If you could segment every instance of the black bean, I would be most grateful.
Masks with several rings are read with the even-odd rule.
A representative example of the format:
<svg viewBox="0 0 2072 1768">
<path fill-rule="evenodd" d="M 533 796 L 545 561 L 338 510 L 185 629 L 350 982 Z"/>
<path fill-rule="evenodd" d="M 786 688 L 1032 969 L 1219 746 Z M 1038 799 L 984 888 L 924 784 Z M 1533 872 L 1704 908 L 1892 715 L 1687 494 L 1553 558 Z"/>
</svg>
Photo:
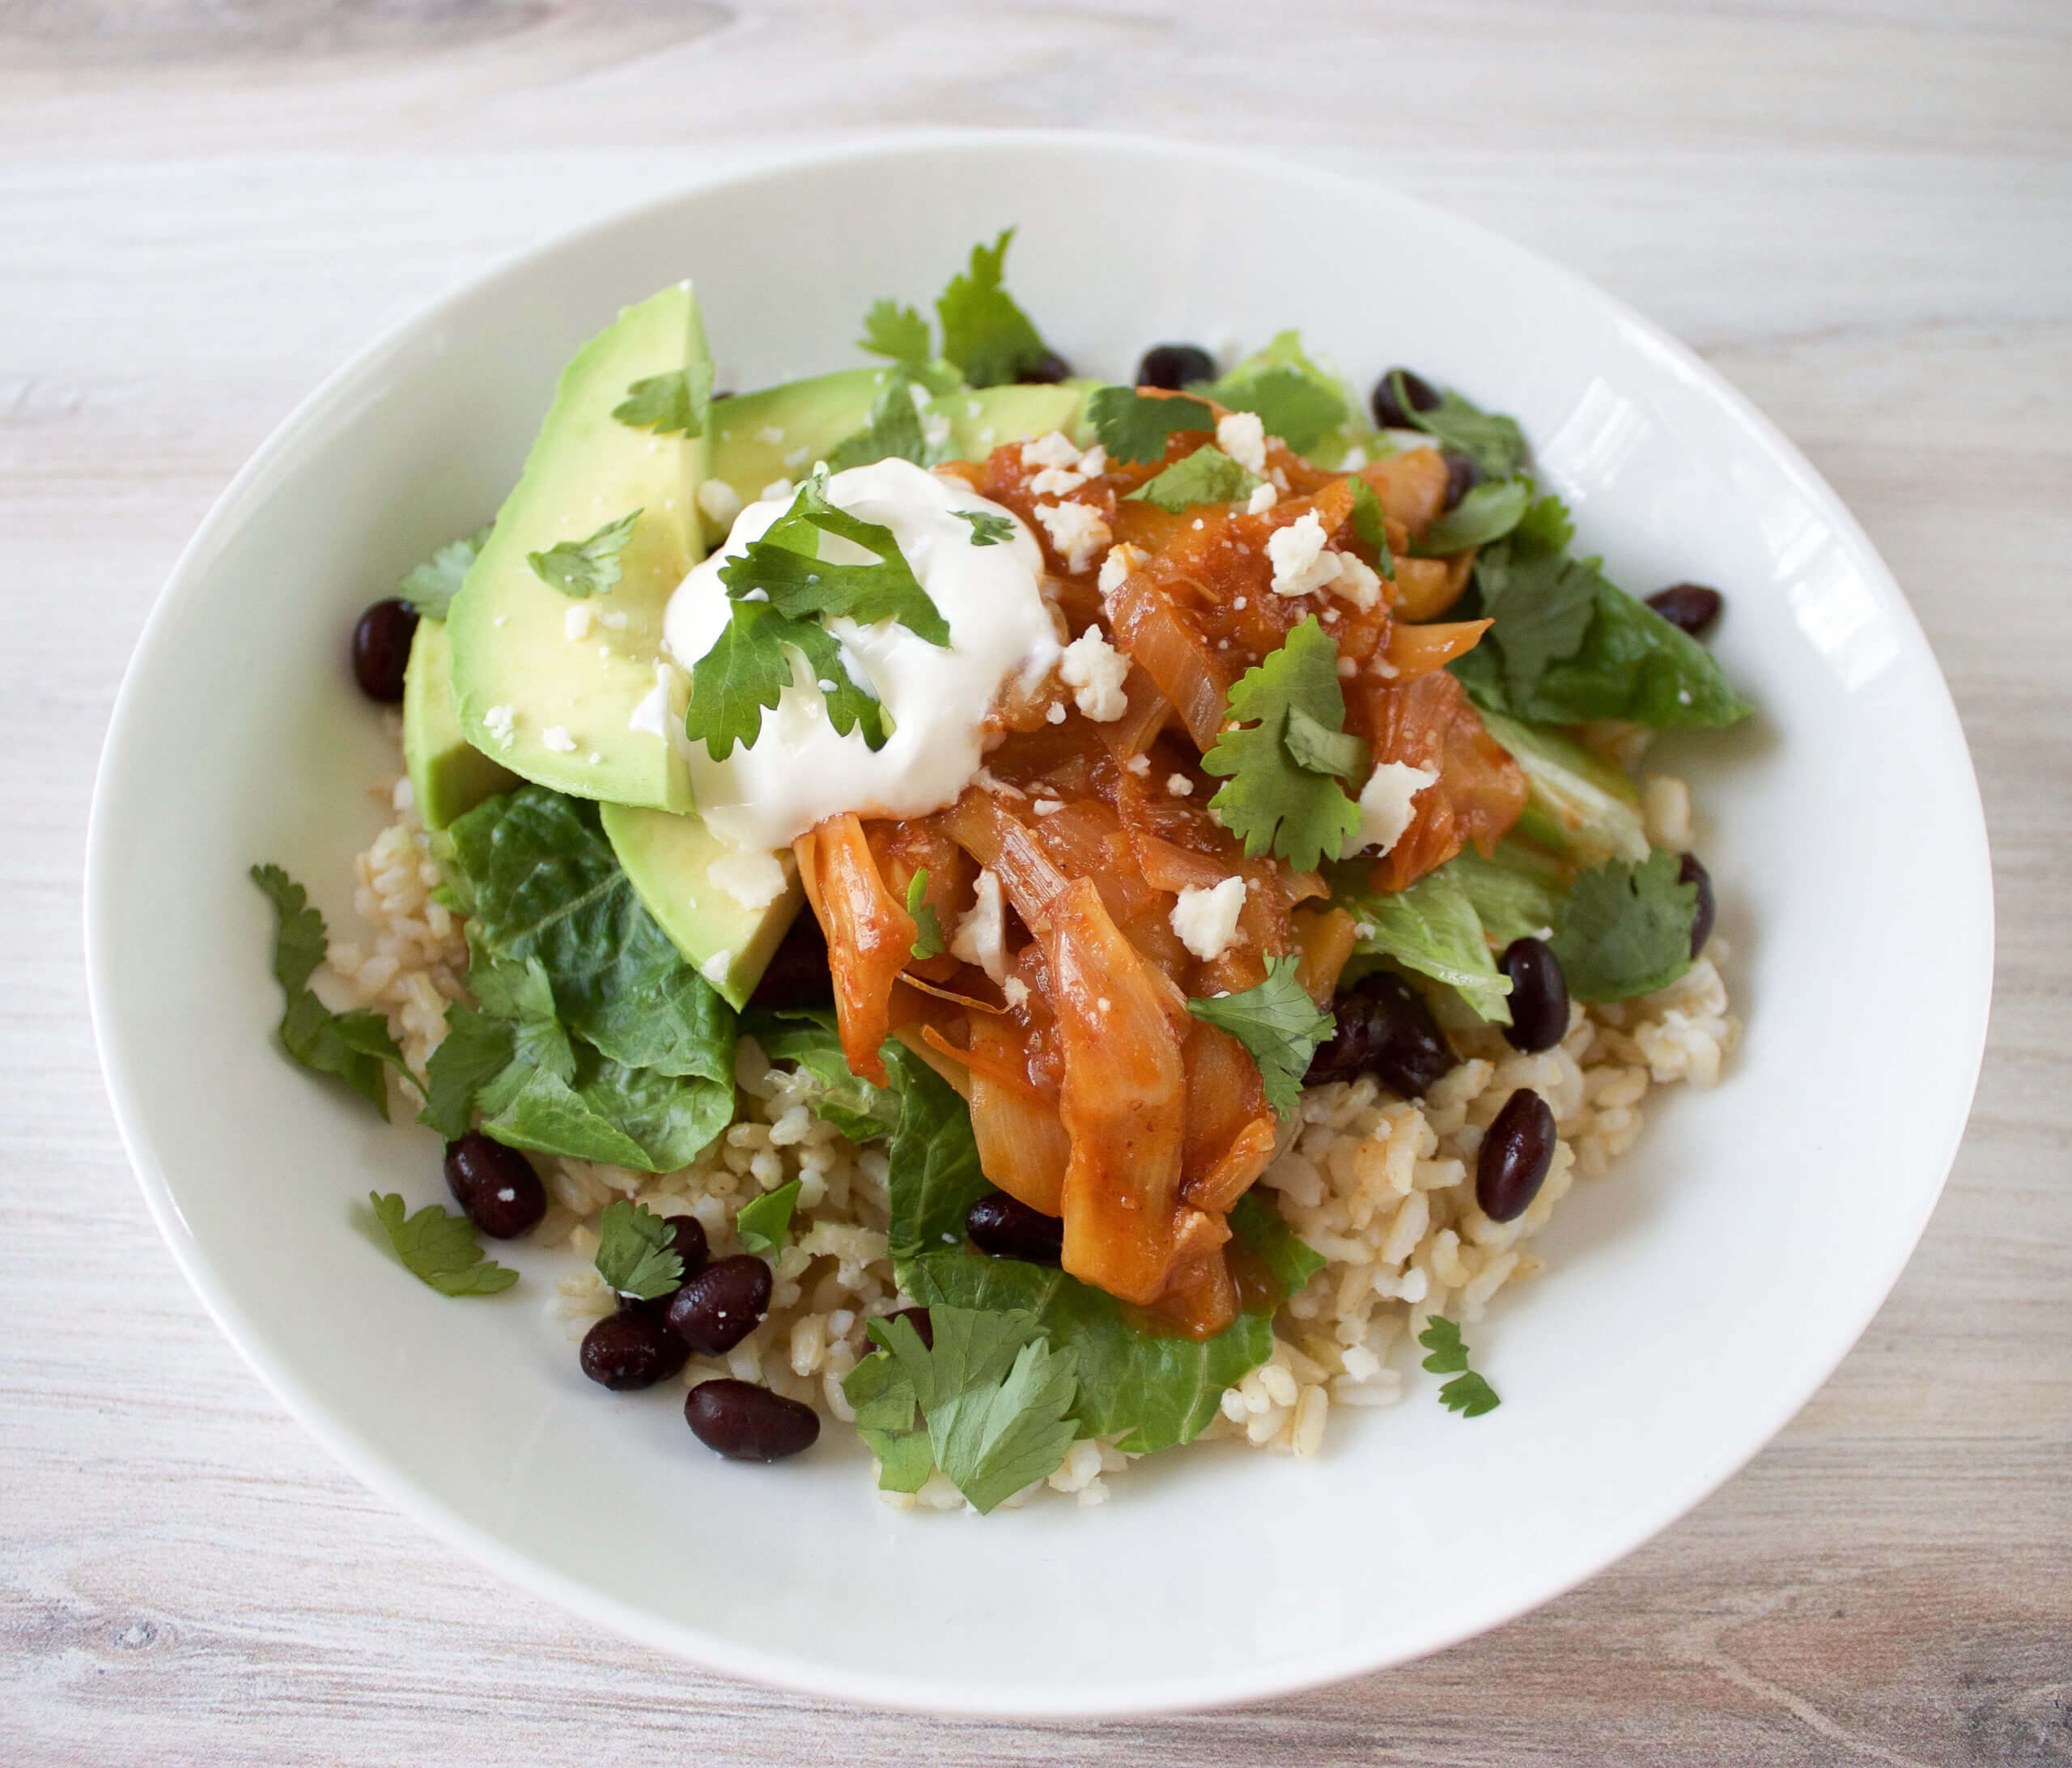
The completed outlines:
<svg viewBox="0 0 2072 1768">
<path fill-rule="evenodd" d="M 361 614 L 354 628 L 351 640 L 352 665 L 358 683 L 365 696 L 379 703 L 396 703 L 403 698 L 405 670 L 419 616 L 410 603 L 395 597 L 375 602 Z"/>
<path fill-rule="evenodd" d="M 1196 345 L 1170 342 L 1154 346 L 1144 353 L 1136 370 L 1136 385 L 1174 391 L 1216 378 L 1216 363 L 1208 352 Z"/>
<path fill-rule="evenodd" d="M 1694 853 L 1686 852 L 1682 857 L 1678 873 L 1678 882 L 1696 884 L 1697 891 L 1695 917 L 1692 929 L 1690 952 L 1694 961 L 1709 940 L 1715 923 L 1717 909 L 1715 892 L 1708 871 Z"/>
<path fill-rule="evenodd" d="M 751 1005 L 773 1009 L 832 1003 L 833 987 L 830 956 L 825 935 L 815 915 L 809 908 L 800 911 L 779 943 L 752 993 Z"/>
<path fill-rule="evenodd" d="M 1419 1097 L 1454 1065 L 1455 1058 L 1424 998 L 1412 986 L 1391 971 L 1375 971 L 1340 993 L 1333 1005 L 1338 1025 L 1335 1036 L 1316 1050 L 1306 1074 L 1307 1083 L 1351 1080 L 1370 1072 L 1405 1099 Z"/>
<path fill-rule="evenodd" d="M 1481 482 L 1484 476 L 1480 469 L 1473 460 L 1464 455 L 1449 452 L 1441 456 L 1446 466 L 1447 479 L 1443 508 L 1448 511 L 1455 508 L 1468 491 Z"/>
<path fill-rule="evenodd" d="M 690 1357 L 690 1348 L 652 1313 L 639 1307 L 630 1307 L 598 1320 L 584 1336 L 580 1352 L 582 1371 L 592 1379 L 614 1391 L 642 1390 L 679 1373 Z"/>
<path fill-rule="evenodd" d="M 715 389 L 709 394 L 709 401 L 714 402 L 734 397 L 735 394 L 732 389 Z"/>
<path fill-rule="evenodd" d="M 663 1218 L 664 1226 L 671 1229 L 670 1248 L 678 1253 L 682 1261 L 683 1277 L 686 1281 L 704 1268 L 709 1260 L 709 1242 L 703 1225 L 694 1217 L 686 1214 L 675 1214 Z"/>
<path fill-rule="evenodd" d="M 888 1320 L 902 1319 L 911 1321 L 924 1346 L 932 1349 L 934 1343 L 932 1317 L 927 1307 L 915 1306 L 897 1311 L 887 1317 Z"/>
<path fill-rule="evenodd" d="M 967 1210 L 966 1228 L 973 1243 L 988 1256 L 1055 1265 L 1060 1263 L 1064 1226 L 1060 1218 L 1040 1212 L 1004 1192 L 996 1192 L 976 1200 Z"/>
<path fill-rule="evenodd" d="M 1723 609 L 1724 598 L 1719 591 L 1707 586 L 1688 582 L 1674 584 L 1645 598 L 1645 605 L 1662 618 L 1694 638 L 1701 637 L 1717 622 Z"/>
<path fill-rule="evenodd" d="M 1537 1195 L 1550 1167 L 1556 1142 L 1556 1124 L 1551 1108 L 1535 1090 L 1521 1087 L 1510 1095 L 1485 1133 L 1477 1159 L 1476 1200 L 1484 1213 L 1496 1222 L 1509 1222 L 1522 1213 Z"/>
<path fill-rule="evenodd" d="M 819 1435 L 820 1420 L 813 1408 L 741 1380 L 723 1378 L 704 1381 L 690 1390 L 685 1405 L 686 1421 L 702 1443 L 728 1458 L 768 1463 L 796 1455 L 811 1447 Z"/>
<path fill-rule="evenodd" d="M 472 1131 L 447 1145 L 444 1168 L 450 1191 L 474 1226 L 493 1239 L 512 1239 L 530 1231 L 544 1216 L 548 1204 L 545 1187 L 525 1154 L 478 1131 Z"/>
<path fill-rule="evenodd" d="M 1056 384 L 1068 378 L 1072 372 L 1069 363 L 1054 351 L 1046 351 L 1043 355 L 1017 372 L 1016 379 L 1018 384 Z"/>
<path fill-rule="evenodd" d="M 773 1287 L 770 1266 L 754 1255 L 740 1254 L 714 1261 L 687 1281 L 670 1298 L 665 1315 L 669 1327 L 694 1350 L 706 1355 L 722 1355 L 736 1346 L 759 1324 L 768 1311 Z"/>
<path fill-rule="evenodd" d="M 1538 937 L 1525 937 L 1513 941 L 1505 950 L 1499 965 L 1513 984 L 1509 1002 L 1513 1021 L 1504 1034 L 1513 1047 L 1527 1053 L 1543 1051 L 1559 1043 L 1567 1032 L 1569 1019 L 1569 996 L 1560 962 L 1548 945 Z"/>
<path fill-rule="evenodd" d="M 1408 369 L 1398 367 L 1386 371 L 1375 384 L 1370 396 L 1370 409 L 1377 426 L 1382 428 L 1414 428 L 1411 411 L 1423 412 L 1436 408 L 1441 397 L 1425 380 Z M 1395 383 L 1399 379 L 1409 409 L 1399 399 Z"/>
</svg>

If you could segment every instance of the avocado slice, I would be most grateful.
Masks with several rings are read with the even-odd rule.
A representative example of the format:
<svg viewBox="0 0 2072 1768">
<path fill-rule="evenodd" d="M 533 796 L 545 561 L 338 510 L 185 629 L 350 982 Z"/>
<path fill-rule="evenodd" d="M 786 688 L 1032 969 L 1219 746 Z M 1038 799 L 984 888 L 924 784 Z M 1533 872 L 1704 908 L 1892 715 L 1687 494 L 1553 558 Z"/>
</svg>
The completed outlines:
<svg viewBox="0 0 2072 1768">
<path fill-rule="evenodd" d="M 1606 859 L 1644 860 L 1649 851 L 1636 787 L 1623 771 L 1557 731 L 1484 709 L 1480 712 L 1484 725 L 1518 763 L 1528 782 L 1530 799 L 1516 826 L 1517 834 L 1565 858 L 1586 866 Z"/>
<path fill-rule="evenodd" d="M 630 427 L 611 415 L 634 381 L 704 365 L 708 360 L 698 307 L 686 282 L 626 310 L 569 362 L 526 465 L 448 613 L 452 684 L 464 737 L 524 778 L 574 796 L 681 811 L 693 805 L 686 768 L 667 730 L 681 705 L 656 705 L 664 612 L 669 598 L 704 548 L 694 496 L 710 467 L 710 440 Z M 585 538 L 637 510 L 640 514 L 619 557 L 622 577 L 609 591 L 575 599 L 541 579 L 527 555 Z"/>
<path fill-rule="evenodd" d="M 720 401 L 711 408 L 712 455 L 710 474 L 727 483 L 744 504 L 760 499 L 764 489 L 779 478 L 800 479 L 845 439 L 866 426 L 870 408 L 889 371 L 866 366 L 793 381 Z"/>
<path fill-rule="evenodd" d="M 1009 442 L 1030 440 L 1059 430 L 1072 436 L 1087 389 L 1100 382 L 1008 385 L 951 393 L 932 400 L 930 413 L 949 419 L 954 458 L 983 460 L 996 447 Z"/>
<path fill-rule="evenodd" d="M 444 621 L 422 617 L 417 626 L 406 669 L 402 708 L 405 759 L 420 818 L 427 828 L 439 830 L 490 796 L 512 788 L 519 777 L 466 741 L 455 706 L 449 672 L 451 648 Z"/>
<path fill-rule="evenodd" d="M 788 849 L 772 856 L 784 872 L 785 889 L 762 908 L 747 908 L 710 875 L 713 861 L 741 856 L 718 839 L 698 817 L 606 804 L 601 809 L 602 827 L 635 892 L 680 950 L 737 1010 L 744 1007 L 805 899 L 794 857 Z M 724 953 L 724 966 L 707 969 Z"/>
</svg>

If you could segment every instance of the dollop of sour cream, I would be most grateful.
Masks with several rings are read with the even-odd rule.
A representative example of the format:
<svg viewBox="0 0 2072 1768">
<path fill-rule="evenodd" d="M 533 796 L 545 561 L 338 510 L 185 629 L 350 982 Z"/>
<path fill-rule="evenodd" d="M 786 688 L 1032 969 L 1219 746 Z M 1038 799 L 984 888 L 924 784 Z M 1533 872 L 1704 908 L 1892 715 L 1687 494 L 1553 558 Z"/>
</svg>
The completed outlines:
<svg viewBox="0 0 2072 1768">
<path fill-rule="evenodd" d="M 885 817 L 919 817 L 952 802 L 981 766 L 987 717 L 1009 681 L 1036 679 L 1057 665 L 1061 649 L 1042 589 L 1042 558 L 1038 543 L 1013 514 L 954 481 L 902 460 L 890 459 L 831 475 L 827 494 L 834 505 L 890 529 L 914 575 L 949 627 L 950 644 L 938 648 L 894 621 L 864 626 L 846 618 L 827 620 L 856 678 L 867 682 L 885 707 L 890 737 L 873 753 L 859 729 L 838 734 L 827 717 L 825 699 L 802 657 L 792 652 L 793 681 L 764 717 L 757 740 L 714 762 L 703 741 L 690 742 L 686 754 L 699 814 L 718 838 L 737 848 L 767 850 L 786 845 L 825 818 L 847 812 Z M 724 546 L 691 570 L 668 604 L 664 638 L 675 665 L 686 672 L 715 645 L 730 619 L 732 605 L 718 575 L 725 561 L 740 556 L 791 508 L 787 497 L 757 501 L 741 511 Z M 961 511 L 1006 517 L 1012 537 L 983 546 Z M 822 534 L 819 555 L 830 563 L 868 563 L 872 555 L 839 537 Z"/>
</svg>

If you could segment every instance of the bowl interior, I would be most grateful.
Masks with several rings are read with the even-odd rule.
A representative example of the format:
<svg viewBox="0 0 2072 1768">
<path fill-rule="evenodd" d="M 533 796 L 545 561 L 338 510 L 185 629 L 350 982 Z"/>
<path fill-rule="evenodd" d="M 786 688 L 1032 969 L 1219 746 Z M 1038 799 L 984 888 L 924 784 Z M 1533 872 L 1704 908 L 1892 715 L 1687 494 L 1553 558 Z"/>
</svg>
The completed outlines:
<svg viewBox="0 0 2072 1768">
<path fill-rule="evenodd" d="M 1983 1035 L 1992 936 L 1983 827 L 1966 750 L 1934 663 L 1888 573 L 1829 491 L 1771 429 L 1693 358 L 1582 283 L 1518 249 L 1388 193 L 1253 159 L 1086 138 L 980 138 L 879 146 L 697 190 L 558 244 L 473 285 L 384 341 L 329 382 L 254 459 L 183 559 L 138 648 L 113 728 L 95 804 L 87 903 L 94 1011 L 121 1128 L 160 1224 L 207 1303 L 276 1392 L 363 1477 L 499 1570 L 606 1624 L 719 1668 L 859 1698 L 967 1711 L 1098 1712 L 1242 1699 L 1403 1659 L 1508 1617 L 1601 1567 L 1692 1504 L 1760 1446 L 1838 1362 L 1896 1277 L 1936 1196 L 1964 1120 Z M 1097 1509 L 1050 1502 L 987 1519 L 894 1513 L 874 1497 L 864 1451 L 834 1431 L 812 1456 L 767 1470 L 721 1463 L 690 1439 L 669 1392 L 606 1400 L 543 1312 L 557 1258 L 519 1253 L 528 1281 L 495 1300 L 450 1303 L 407 1278 L 360 1227 L 369 1189 L 441 1195 L 429 1133 L 380 1124 L 291 1066 L 274 1048 L 268 912 L 244 868 L 272 858 L 308 884 L 338 932 L 350 925 L 350 856 L 383 819 L 366 788 L 394 765 L 380 721 L 355 695 L 342 658 L 350 618 L 436 544 L 489 518 L 516 470 L 563 358 L 619 306 L 684 274 L 697 279 L 724 385 L 744 388 L 848 363 L 863 307 L 880 293 L 925 304 L 971 245 L 1012 222 L 1011 286 L 1075 366 L 1122 376 L 1153 341 L 1259 342 L 1292 324 L 1359 388 L 1397 361 L 1520 416 L 1589 547 L 1637 591 L 1688 576 L 1722 585 L 1731 605 L 1716 648 L 1761 715 L 1723 739 L 1664 742 L 1657 755 L 1692 781 L 1746 1041 L 1716 1091 L 1664 1094 L 1644 1141 L 1610 1177 L 1578 1185 L 1539 1243 L 1548 1270 L 1496 1305 L 1475 1342 L 1505 1405 L 1472 1423 L 1445 1413 L 1421 1374 L 1399 1409 L 1338 1416 L 1316 1463 L 1208 1447 L 1143 1464 Z"/>
</svg>

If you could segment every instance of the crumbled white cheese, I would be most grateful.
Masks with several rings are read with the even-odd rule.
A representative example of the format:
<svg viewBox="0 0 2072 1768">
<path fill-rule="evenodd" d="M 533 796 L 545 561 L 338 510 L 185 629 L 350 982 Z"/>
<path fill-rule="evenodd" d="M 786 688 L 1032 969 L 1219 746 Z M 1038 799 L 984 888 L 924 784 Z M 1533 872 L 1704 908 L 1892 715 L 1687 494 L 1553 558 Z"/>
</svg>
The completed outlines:
<svg viewBox="0 0 2072 1768">
<path fill-rule="evenodd" d="M 665 737 L 669 726 L 672 667 L 666 660 L 656 660 L 655 685 L 634 708 L 628 718 L 628 729 Z"/>
<path fill-rule="evenodd" d="M 1065 683 L 1076 689 L 1075 700 L 1080 712 L 1094 722 L 1111 722 L 1121 717 L 1127 707 L 1123 686 L 1131 665 L 1128 657 L 1112 647 L 1097 627 L 1091 627 L 1064 649 L 1059 671 Z"/>
<path fill-rule="evenodd" d="M 1148 755 L 1140 754 L 1131 758 L 1124 764 L 1125 771 L 1140 777 L 1148 775 L 1151 761 Z"/>
<path fill-rule="evenodd" d="M 1103 561 L 1098 579 L 1098 587 L 1104 597 L 1118 589 L 1131 574 L 1142 565 L 1149 555 L 1144 550 L 1130 543 L 1125 542 L 1110 547 Z"/>
<path fill-rule="evenodd" d="M 734 955 L 732 950 L 723 949 L 713 953 L 699 969 L 703 978 L 715 988 L 724 988 L 733 962 Z"/>
<path fill-rule="evenodd" d="M 1061 811 L 1064 807 L 1062 801 L 1051 798 L 1038 798 L 1034 801 L 1033 807 L 1034 813 L 1039 816 L 1049 816 Z"/>
<path fill-rule="evenodd" d="M 1398 762 L 1386 762 L 1378 764 L 1359 797 L 1360 826 L 1357 834 L 1355 851 L 1387 853 L 1406 831 L 1413 817 L 1415 795 L 1437 780 L 1437 773 Z"/>
<path fill-rule="evenodd" d="M 990 448 L 994 444 L 997 431 L 993 426 L 986 426 L 978 431 L 977 439 L 980 444 Z"/>
<path fill-rule="evenodd" d="M 1376 929 L 1374 924 L 1369 921 L 1361 920 L 1355 923 L 1354 930 L 1357 938 L 1364 940 L 1374 937 Z"/>
<path fill-rule="evenodd" d="M 1087 482 L 1087 474 L 1068 468 L 1053 467 L 1039 471 L 1030 480 L 1028 488 L 1033 495 L 1064 497 Z"/>
<path fill-rule="evenodd" d="M 1004 986 L 1006 975 L 1003 892 L 997 876 L 989 869 L 981 869 L 975 882 L 974 906 L 960 918 L 949 948 L 952 955 L 966 963 L 979 965 L 995 984 Z"/>
<path fill-rule="evenodd" d="M 1367 453 L 1364 447 L 1356 444 L 1350 447 L 1340 464 L 1338 470 L 1342 473 L 1352 473 L 1365 466 L 1368 461 Z"/>
<path fill-rule="evenodd" d="M 1262 482 L 1251 493 L 1246 505 L 1246 513 L 1253 515 L 1263 513 L 1273 508 L 1278 501 L 1278 491 L 1271 482 Z"/>
<path fill-rule="evenodd" d="M 1330 584 L 1332 592 L 1363 611 L 1373 609 L 1381 595 L 1381 580 L 1378 574 L 1356 555 L 1346 552 L 1333 555 L 1337 560 L 1336 576 Z"/>
<path fill-rule="evenodd" d="M 707 869 L 709 878 L 744 910 L 752 912 L 760 911 L 783 895 L 788 885 L 784 868 L 775 854 L 753 851 L 732 851 L 712 861 Z"/>
<path fill-rule="evenodd" d="M 515 739 L 515 709 L 507 703 L 492 707 L 483 714 L 484 728 L 502 748 L 510 749 Z"/>
<path fill-rule="evenodd" d="M 987 767 L 982 766 L 973 773 L 971 783 L 987 791 L 1018 798 L 1027 796 L 1020 788 L 998 779 Z"/>
<path fill-rule="evenodd" d="M 1026 983 L 1018 977 L 1009 976 L 1000 984 L 1004 996 L 1009 1007 L 1017 1009 L 1026 1005 L 1031 992 Z"/>
<path fill-rule="evenodd" d="M 588 638 L 593 618 L 593 610 L 587 601 L 571 603 L 564 614 L 564 637 L 570 641 L 580 641 Z"/>
<path fill-rule="evenodd" d="M 812 454 L 812 448 L 809 444 L 788 452 L 783 456 L 783 463 L 789 473 L 796 474 L 800 469 L 806 465 Z"/>
<path fill-rule="evenodd" d="M 1338 676 L 1342 679 L 1349 679 L 1357 674 L 1358 665 L 1352 658 L 1341 657 L 1338 661 L 1336 669 Z"/>
<path fill-rule="evenodd" d="M 1022 446 L 1022 457 L 1025 465 L 1036 468 L 1074 466 L 1081 460 L 1081 451 L 1060 431 L 1054 431 L 1033 441 L 1025 442 Z"/>
<path fill-rule="evenodd" d="M 1204 962 L 1217 959 L 1238 937 L 1238 922 L 1246 895 L 1245 879 L 1232 876 L 1210 887 L 1187 886 L 1182 889 L 1170 918 L 1172 930 L 1190 952 Z"/>
<path fill-rule="evenodd" d="M 703 481 L 698 488 L 695 501 L 701 512 L 721 530 L 728 529 L 742 507 L 740 497 L 724 479 L 711 478 Z"/>
<path fill-rule="evenodd" d="M 493 617 L 492 626 L 500 628 L 506 625 L 509 618 L 507 614 L 498 614 Z"/>
<path fill-rule="evenodd" d="M 1047 722 L 1055 725 L 1063 724 L 1068 715 L 1063 702 L 1055 702 L 1047 708 L 1046 713 Z"/>
<path fill-rule="evenodd" d="M 760 491 L 758 501 L 772 501 L 789 499 L 793 495 L 796 488 L 792 479 L 787 477 L 772 481 Z"/>
<path fill-rule="evenodd" d="M 1097 510 L 1080 503 L 1066 503 L 1038 506 L 1034 513 L 1051 538 L 1054 549 L 1062 556 L 1070 573 L 1076 575 L 1087 569 L 1095 555 L 1108 547 L 1112 538 L 1110 528 Z"/>
<path fill-rule="evenodd" d="M 1101 476 L 1107 470 L 1107 461 L 1104 447 L 1098 444 L 1085 451 L 1080 457 L 1077 470 L 1089 478 Z"/>
<path fill-rule="evenodd" d="M 1335 580 L 1338 573 L 1337 555 L 1326 553 L 1327 536 L 1318 514 L 1311 509 L 1292 523 L 1277 529 L 1269 538 L 1266 546 L 1273 570 L 1271 588 L 1275 593 L 1286 597 L 1306 595 Z"/>
<path fill-rule="evenodd" d="M 542 730 L 541 740 L 544 746 L 552 751 L 563 754 L 573 753 L 578 746 L 575 740 L 565 726 L 554 725 Z"/>
<path fill-rule="evenodd" d="M 615 631 L 624 630 L 628 624 L 629 616 L 623 610 L 605 611 L 601 617 L 601 623 L 608 628 Z"/>
<path fill-rule="evenodd" d="M 1216 444 L 1222 452 L 1251 474 L 1263 476 L 1267 471 L 1263 420 L 1256 412 L 1233 411 L 1220 419 L 1216 431 Z"/>
<path fill-rule="evenodd" d="M 766 426 L 754 432 L 754 440 L 766 445 L 774 447 L 781 445 L 785 440 L 785 432 L 782 427 L 773 426 Z"/>
<path fill-rule="evenodd" d="M 1166 788 L 1170 796 L 1184 798 L 1191 796 L 1193 789 L 1192 781 L 1184 774 L 1175 772 L 1168 776 Z"/>
</svg>

